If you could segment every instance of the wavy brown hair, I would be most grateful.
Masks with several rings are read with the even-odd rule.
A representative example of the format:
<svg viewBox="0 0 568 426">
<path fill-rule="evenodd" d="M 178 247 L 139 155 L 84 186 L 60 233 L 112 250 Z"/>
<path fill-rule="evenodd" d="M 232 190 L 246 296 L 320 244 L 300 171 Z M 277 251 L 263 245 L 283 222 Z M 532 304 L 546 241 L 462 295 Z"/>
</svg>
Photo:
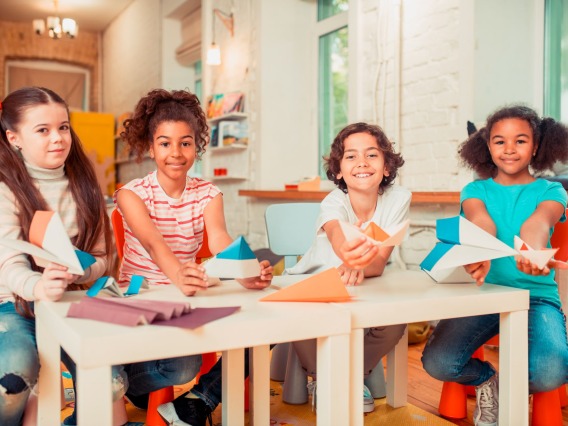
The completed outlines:
<svg viewBox="0 0 568 426">
<path fill-rule="evenodd" d="M 0 113 L 0 181 L 5 183 L 15 196 L 18 216 L 21 227 L 22 239 L 29 240 L 30 225 L 36 210 L 49 210 L 49 206 L 26 169 L 23 159 L 11 146 L 6 135 L 7 130 L 17 132 L 26 112 L 31 108 L 41 105 L 57 104 L 66 108 L 69 115 L 68 106 L 61 97 L 49 89 L 41 87 L 24 87 L 9 94 L 2 102 Z M 100 189 L 93 166 L 88 158 L 76 133 L 71 129 L 72 141 L 69 154 L 65 162 L 65 174 L 68 178 L 70 191 L 77 207 L 78 235 L 71 241 L 77 248 L 97 256 L 109 256 L 109 266 L 112 247 L 112 240 L 110 224 L 103 195 Z M 19 296 L 15 295 L 17 309 L 21 315 L 33 317 L 29 304 Z M 93 251 L 101 233 L 105 239 L 105 254 Z M 30 262 L 34 271 L 42 271 L 35 264 L 30 256 Z"/>
<path fill-rule="evenodd" d="M 121 135 L 128 145 L 131 151 L 140 161 L 151 146 L 154 133 L 161 122 L 186 122 L 194 132 L 197 155 L 197 159 L 200 159 L 209 140 L 207 120 L 196 95 L 184 90 L 169 91 L 162 89 L 155 89 L 139 100 L 132 117 L 124 121 L 124 130 Z"/>
<path fill-rule="evenodd" d="M 342 129 L 335 138 L 331 146 L 330 155 L 324 158 L 324 167 L 328 179 L 334 182 L 343 192 L 347 193 L 348 191 L 346 184 L 343 178 L 336 178 L 340 171 L 340 166 L 344 153 L 344 142 L 350 135 L 358 133 L 365 133 L 369 134 L 375 138 L 379 150 L 383 153 L 385 166 L 389 172 L 389 176 L 384 176 L 379 187 L 379 194 L 383 194 L 385 189 L 393 183 L 397 175 L 398 169 L 404 164 L 404 160 L 400 154 L 395 152 L 393 145 L 379 126 L 361 122 L 357 122 L 349 125 Z"/>
<path fill-rule="evenodd" d="M 542 172 L 550 169 L 556 161 L 568 162 L 568 130 L 566 126 L 552 118 L 542 118 L 532 109 L 523 105 L 510 105 L 499 109 L 488 117 L 485 126 L 469 136 L 460 146 L 458 152 L 463 165 L 472 169 L 483 179 L 495 177 L 497 173 L 497 168 L 491 157 L 488 145 L 492 127 L 501 120 L 514 118 L 526 121 L 532 130 L 534 143 L 537 148 L 536 155 L 532 157 L 530 165 L 535 172 Z"/>
</svg>

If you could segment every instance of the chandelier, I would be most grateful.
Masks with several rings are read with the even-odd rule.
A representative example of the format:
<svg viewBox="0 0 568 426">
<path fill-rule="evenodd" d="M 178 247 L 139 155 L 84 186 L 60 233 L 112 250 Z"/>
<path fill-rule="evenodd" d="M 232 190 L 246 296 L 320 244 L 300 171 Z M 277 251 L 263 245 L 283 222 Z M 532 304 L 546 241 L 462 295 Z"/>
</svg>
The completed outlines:
<svg viewBox="0 0 568 426">
<path fill-rule="evenodd" d="M 61 19 L 58 15 L 58 0 L 54 0 L 54 6 L 55 16 L 48 16 L 46 20 L 40 19 L 33 19 L 33 26 L 34 32 L 38 35 L 43 35 L 47 29 L 49 37 L 53 39 L 59 39 L 64 35 L 70 38 L 76 38 L 78 31 L 78 26 L 75 20 L 68 18 Z"/>
</svg>

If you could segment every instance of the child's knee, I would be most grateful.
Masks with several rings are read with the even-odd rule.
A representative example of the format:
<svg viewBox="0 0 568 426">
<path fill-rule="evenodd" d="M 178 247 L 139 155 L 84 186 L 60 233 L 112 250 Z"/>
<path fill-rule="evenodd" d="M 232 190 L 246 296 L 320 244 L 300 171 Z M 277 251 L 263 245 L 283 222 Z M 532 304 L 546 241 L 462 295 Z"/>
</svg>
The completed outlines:
<svg viewBox="0 0 568 426">
<path fill-rule="evenodd" d="M 192 380 L 200 370 L 202 362 L 202 356 L 187 356 L 173 359 L 168 363 L 166 368 L 160 369 L 161 374 L 168 379 L 168 381 L 174 384 L 183 384 Z"/>
</svg>

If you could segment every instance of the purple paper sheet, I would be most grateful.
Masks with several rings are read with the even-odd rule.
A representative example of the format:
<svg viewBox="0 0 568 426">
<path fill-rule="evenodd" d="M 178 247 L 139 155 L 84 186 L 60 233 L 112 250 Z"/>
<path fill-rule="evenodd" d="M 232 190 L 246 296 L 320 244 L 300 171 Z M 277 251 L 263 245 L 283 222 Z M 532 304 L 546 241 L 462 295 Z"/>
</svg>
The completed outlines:
<svg viewBox="0 0 568 426">
<path fill-rule="evenodd" d="M 205 324 L 230 315 L 239 310 L 240 310 L 240 306 L 232 306 L 230 307 L 195 308 L 190 313 L 170 320 L 161 320 L 153 322 L 153 325 L 173 326 L 182 328 L 195 329 Z"/>
<path fill-rule="evenodd" d="M 144 300 L 99 298 L 85 297 L 78 302 L 72 303 L 66 317 L 88 319 L 128 326 L 134 326 L 149 323 L 157 325 L 173 326 L 183 328 L 193 329 L 215 320 L 230 315 L 240 309 L 240 306 L 230 307 L 198 308 L 191 310 L 189 302 L 172 302 Z"/>
</svg>

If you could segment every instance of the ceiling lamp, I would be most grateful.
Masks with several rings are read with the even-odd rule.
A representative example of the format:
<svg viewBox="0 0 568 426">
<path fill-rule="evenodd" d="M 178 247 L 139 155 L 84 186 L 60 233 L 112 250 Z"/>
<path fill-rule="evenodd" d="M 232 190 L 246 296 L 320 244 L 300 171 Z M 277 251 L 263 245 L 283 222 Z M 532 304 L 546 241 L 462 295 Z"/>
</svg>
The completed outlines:
<svg viewBox="0 0 568 426">
<path fill-rule="evenodd" d="M 212 34 L 212 42 L 207 52 L 206 64 L 211 65 L 221 65 L 221 54 L 219 45 L 215 43 L 215 17 L 217 16 L 222 22 L 225 26 L 229 32 L 231 37 L 234 35 L 234 17 L 232 12 L 228 14 L 220 10 L 221 9 L 214 8 L 213 11 L 212 23 L 213 27 Z"/>
<path fill-rule="evenodd" d="M 42 19 L 33 19 L 33 26 L 34 32 L 38 35 L 43 35 L 47 29 L 49 37 L 53 39 L 59 39 L 64 35 L 70 38 L 75 38 L 78 33 L 78 26 L 75 20 L 68 18 L 61 19 L 59 16 L 48 16 L 45 21 Z M 55 15 L 58 15 L 58 0 L 54 0 L 54 7 Z"/>
</svg>

